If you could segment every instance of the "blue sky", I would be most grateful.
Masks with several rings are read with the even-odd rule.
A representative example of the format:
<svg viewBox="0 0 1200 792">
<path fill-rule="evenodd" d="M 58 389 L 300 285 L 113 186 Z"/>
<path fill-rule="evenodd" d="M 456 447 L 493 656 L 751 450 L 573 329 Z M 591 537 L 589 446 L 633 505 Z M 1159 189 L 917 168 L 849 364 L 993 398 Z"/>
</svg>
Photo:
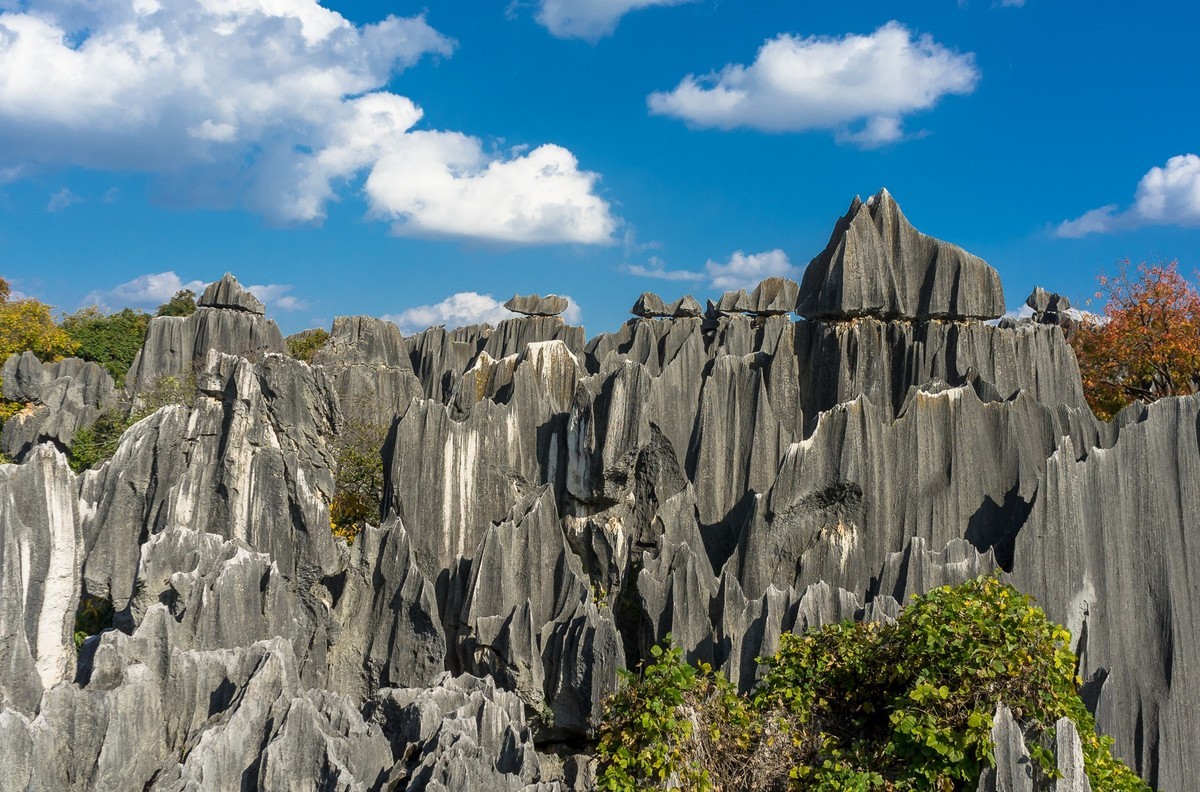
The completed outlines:
<svg viewBox="0 0 1200 792">
<path fill-rule="evenodd" d="M 981 255 L 1000 271 L 1012 308 L 1038 283 L 1078 299 L 1094 291 L 1096 274 L 1122 260 L 1178 259 L 1189 276 L 1200 266 L 1200 126 L 1194 39 L 1200 20 L 1195 4 L 992 0 L 846 3 L 763 0 L 557 0 L 391 3 L 274 0 L 0 0 L 0 271 L 20 291 L 70 311 L 90 302 L 153 308 L 174 288 L 233 272 L 257 289 L 286 333 L 329 322 L 336 314 L 365 313 L 394 317 L 404 328 L 502 318 L 498 304 L 515 292 L 565 293 L 590 333 L 616 328 L 641 290 L 705 297 L 768 274 L 800 275 L 854 195 L 888 187 L 917 227 Z"/>
</svg>

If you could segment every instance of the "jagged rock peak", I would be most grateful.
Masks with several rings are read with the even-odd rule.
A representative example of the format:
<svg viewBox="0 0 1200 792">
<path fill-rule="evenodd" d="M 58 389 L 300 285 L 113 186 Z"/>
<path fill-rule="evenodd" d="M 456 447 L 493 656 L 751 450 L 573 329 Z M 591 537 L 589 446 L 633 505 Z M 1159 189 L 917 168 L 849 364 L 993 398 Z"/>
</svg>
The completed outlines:
<svg viewBox="0 0 1200 792">
<path fill-rule="evenodd" d="M 1043 288 L 1038 285 L 1024 303 L 1038 314 L 1051 313 L 1060 313 L 1070 309 L 1071 305 L 1069 298 L 1054 292 L 1048 292 Z"/>
<path fill-rule="evenodd" d="M 1004 297 L 998 273 L 987 263 L 959 247 L 922 234 L 910 224 L 891 195 L 884 189 L 864 203 L 856 197 L 845 215 L 839 219 L 826 249 L 810 262 L 800 287 L 797 311 L 808 319 L 843 319 L 869 315 L 887 318 L 931 319 L 994 319 L 1004 314 Z"/>
<path fill-rule="evenodd" d="M 737 313 L 744 313 L 762 315 L 780 315 L 790 313 L 796 309 L 799 287 L 795 281 L 781 277 L 771 277 L 762 281 L 748 294 L 745 289 L 725 292 L 718 302 L 714 304 L 713 310 L 722 314 Z"/>
<path fill-rule="evenodd" d="M 702 308 L 698 301 L 691 295 L 686 295 L 667 306 L 673 318 L 693 318 L 702 316 Z"/>
<path fill-rule="evenodd" d="M 556 316 L 562 314 L 568 306 L 567 298 L 554 294 L 543 297 L 539 295 L 515 295 L 504 304 L 505 308 L 516 313 L 532 316 Z"/>
<path fill-rule="evenodd" d="M 221 308 L 239 310 L 258 315 L 265 315 L 265 305 L 251 293 L 243 288 L 235 277 L 230 273 L 226 273 L 220 280 L 208 285 L 198 302 L 199 307 Z"/>
</svg>

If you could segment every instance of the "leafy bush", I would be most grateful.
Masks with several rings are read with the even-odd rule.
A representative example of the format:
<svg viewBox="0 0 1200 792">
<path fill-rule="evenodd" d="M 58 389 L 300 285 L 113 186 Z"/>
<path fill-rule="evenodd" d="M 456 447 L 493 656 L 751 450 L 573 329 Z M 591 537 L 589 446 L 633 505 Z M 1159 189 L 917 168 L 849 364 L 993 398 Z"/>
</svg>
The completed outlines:
<svg viewBox="0 0 1200 792">
<path fill-rule="evenodd" d="M 85 595 L 81 599 L 76 615 L 73 636 L 75 647 L 77 652 L 81 649 L 87 638 L 113 627 L 114 611 L 113 605 L 109 600 Z"/>
<path fill-rule="evenodd" d="M 77 431 L 68 450 L 68 462 L 76 474 L 97 466 L 114 455 L 118 447 L 120 438 L 124 432 L 134 422 L 124 414 L 116 411 L 106 411 L 92 424 Z"/>
<path fill-rule="evenodd" d="M 137 408 L 128 413 L 115 409 L 104 412 L 94 423 L 76 432 L 68 452 L 68 462 L 77 473 L 96 467 L 113 456 L 118 448 L 121 436 L 129 427 L 165 406 L 174 404 L 191 405 L 195 403 L 198 393 L 195 378 L 191 376 L 180 378 L 172 376 L 161 377 L 148 391 L 138 395 Z"/>
<path fill-rule="evenodd" d="M 286 342 L 288 351 L 291 356 L 307 363 L 312 363 L 315 354 L 328 341 L 330 334 L 325 329 L 315 328 L 287 337 Z"/>
<path fill-rule="evenodd" d="M 384 466 L 381 450 L 386 440 L 389 429 L 387 424 L 379 424 L 360 419 L 353 419 L 346 422 L 334 443 L 337 460 L 334 495 L 330 507 L 331 528 L 334 534 L 351 542 L 365 523 L 378 520 L 384 488 Z"/>
<path fill-rule="evenodd" d="M 195 292 L 189 289 L 184 289 L 179 291 L 166 303 L 159 306 L 155 313 L 155 317 L 168 316 L 175 316 L 184 317 L 189 316 L 195 312 L 197 307 Z"/>
<path fill-rule="evenodd" d="M 108 370 L 119 388 L 123 387 L 125 377 L 143 343 L 150 317 L 145 313 L 128 308 L 112 314 L 105 314 L 95 305 L 64 317 L 61 328 L 78 344 L 76 355 L 82 359 L 97 362 Z"/>
<path fill-rule="evenodd" d="M 894 625 L 849 621 L 782 637 L 778 653 L 764 660 L 760 682 L 750 697 L 733 696 L 728 684 L 705 668 L 687 671 L 678 649 L 659 649 L 640 675 L 627 680 L 607 704 L 600 739 L 604 790 L 658 785 L 667 779 L 694 789 L 769 789 L 786 787 L 837 790 L 956 790 L 975 784 L 983 767 L 995 765 L 991 717 L 1000 702 L 1008 705 L 1030 739 L 1030 751 L 1044 777 L 1057 773 L 1050 752 L 1040 744 L 1060 717 L 1069 717 L 1079 728 L 1087 773 L 1096 792 L 1149 790 L 1131 770 L 1111 756 L 1111 739 L 1100 736 L 1076 691 L 1075 663 L 1066 629 L 1050 622 L 1028 597 L 991 575 L 954 587 L 943 587 L 912 601 Z"/>
<path fill-rule="evenodd" d="M 33 351 L 42 361 L 54 361 L 73 354 L 78 347 L 78 343 L 53 322 L 51 306 L 33 299 L 7 300 L 7 283 L 0 291 L 4 298 L 0 300 L 0 364 L 11 355 L 28 350 Z"/>
</svg>

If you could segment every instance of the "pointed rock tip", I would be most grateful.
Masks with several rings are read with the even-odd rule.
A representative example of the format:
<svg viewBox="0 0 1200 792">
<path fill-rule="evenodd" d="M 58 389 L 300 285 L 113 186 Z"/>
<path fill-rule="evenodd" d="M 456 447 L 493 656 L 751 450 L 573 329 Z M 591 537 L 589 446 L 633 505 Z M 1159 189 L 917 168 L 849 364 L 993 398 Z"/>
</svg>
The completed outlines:
<svg viewBox="0 0 1200 792">
<path fill-rule="evenodd" d="M 239 310 L 259 315 L 265 315 L 265 306 L 258 298 L 241 286 L 238 280 L 232 273 L 226 272 L 221 279 L 208 285 L 197 303 L 199 307 L 206 307 Z"/>
</svg>

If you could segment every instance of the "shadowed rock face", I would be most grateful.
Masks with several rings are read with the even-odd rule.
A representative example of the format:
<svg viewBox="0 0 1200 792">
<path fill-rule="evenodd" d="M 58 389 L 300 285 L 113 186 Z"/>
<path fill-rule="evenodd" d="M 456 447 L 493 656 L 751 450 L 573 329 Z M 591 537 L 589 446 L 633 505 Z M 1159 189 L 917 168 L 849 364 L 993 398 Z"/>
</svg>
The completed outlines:
<svg viewBox="0 0 1200 792">
<path fill-rule="evenodd" d="M 1124 759 L 1162 789 L 1187 789 L 1199 768 L 1189 746 L 1200 744 L 1196 547 L 1187 537 L 1200 521 L 1200 399 L 1191 396 L 1128 409 L 1105 425 L 1086 408 L 1073 355 L 1060 328 L 1032 321 L 1001 328 L 978 321 L 1003 303 L 993 270 L 959 249 L 916 233 L 885 193 L 853 208 L 799 287 L 775 278 L 700 317 L 696 302 L 640 298 L 641 316 L 590 340 L 556 316 L 524 315 L 499 324 L 402 336 L 393 324 L 367 317 L 340 317 L 311 366 L 283 355 L 278 331 L 230 276 L 209 289 L 194 317 L 154 319 L 130 381 L 134 397 L 164 375 L 195 377 L 196 402 L 164 407 L 127 430 L 110 461 L 77 477 L 51 443 L 29 444 L 20 465 L 0 465 L 0 789 L 591 789 L 596 767 L 584 751 L 621 667 L 635 667 L 668 632 L 691 659 L 719 667 L 744 691 L 755 685 L 756 658 L 776 651 L 780 634 L 845 619 L 893 619 L 907 597 L 1000 568 L 1072 632 L 1087 700 Z M 386 482 L 377 519 L 348 546 L 329 533 L 339 434 L 363 416 L 391 428 L 380 454 Z M 73 401 L 46 397 L 60 381 L 91 382 L 79 360 L 52 365 L 14 356 L 4 366 L 5 393 L 33 402 L 46 427 L 77 420 Z M 995 717 L 998 768 L 981 778 L 981 789 L 1038 788 L 1020 724 L 1003 708 Z M 116 628 L 72 647 L 75 612 L 83 595 L 112 601 Z M 1063 790 L 1087 790 L 1075 728 L 1060 722 L 1053 750 Z M 101 381 L 78 389 L 95 409 L 112 397 Z M 1035 309 L 1051 314 L 1053 300 L 1035 295 Z M 820 319 L 791 321 L 795 305 Z"/>
</svg>

